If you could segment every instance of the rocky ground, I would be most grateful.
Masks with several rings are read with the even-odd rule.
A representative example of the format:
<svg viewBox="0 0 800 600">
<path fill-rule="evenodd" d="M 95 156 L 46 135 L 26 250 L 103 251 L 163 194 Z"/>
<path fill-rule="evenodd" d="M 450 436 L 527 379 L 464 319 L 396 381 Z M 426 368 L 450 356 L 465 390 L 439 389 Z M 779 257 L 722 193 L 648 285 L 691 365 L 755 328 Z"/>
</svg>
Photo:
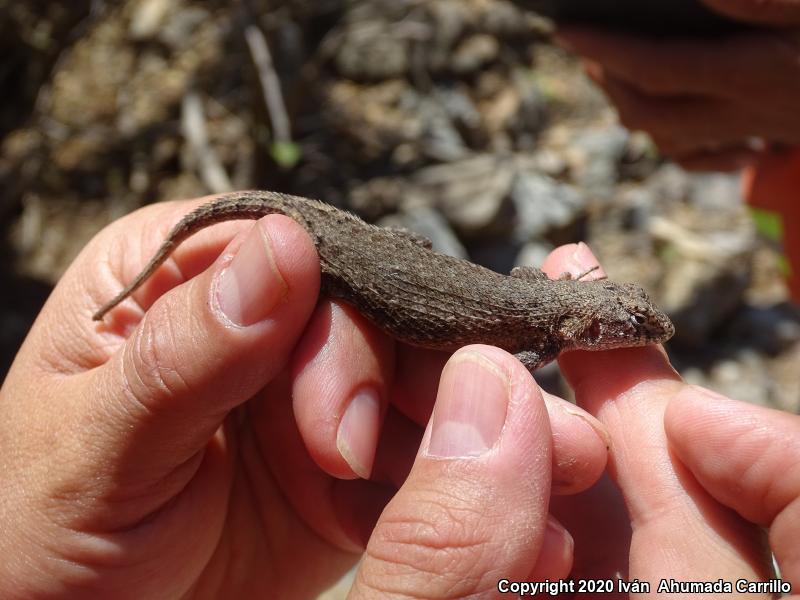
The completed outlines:
<svg viewBox="0 0 800 600">
<path fill-rule="evenodd" d="M 776 251 L 757 236 L 734 175 L 690 174 L 661 159 L 646 136 L 621 129 L 611 108 L 583 76 L 575 59 L 548 43 L 548 24 L 502 0 L 328 0 L 252 1 L 140 0 L 60 3 L 0 0 L 0 80 L 6 101 L 0 107 L 0 220 L 3 226 L 2 296 L 0 300 L 0 367 L 4 372 L 52 285 L 88 239 L 108 222 L 146 203 L 244 188 L 268 188 L 321 198 L 383 224 L 403 224 L 432 238 L 437 248 L 506 272 L 516 264 L 536 264 L 555 244 L 588 240 L 613 279 L 641 282 L 674 318 L 678 333 L 667 349 L 684 377 L 737 398 L 796 412 L 800 406 L 800 315 L 787 302 Z M 552 371 L 541 376 L 555 385 Z"/>
</svg>

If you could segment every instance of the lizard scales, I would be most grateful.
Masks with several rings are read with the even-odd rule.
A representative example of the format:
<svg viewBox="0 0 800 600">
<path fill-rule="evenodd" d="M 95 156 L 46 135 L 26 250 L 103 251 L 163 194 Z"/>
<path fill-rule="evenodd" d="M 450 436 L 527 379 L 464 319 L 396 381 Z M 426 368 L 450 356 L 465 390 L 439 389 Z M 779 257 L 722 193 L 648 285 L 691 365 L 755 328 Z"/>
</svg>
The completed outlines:
<svg viewBox="0 0 800 600">
<path fill-rule="evenodd" d="M 92 317 L 97 321 L 145 282 L 181 242 L 203 228 L 226 220 L 257 219 L 269 214 L 283 214 L 295 220 L 309 233 L 319 254 L 321 270 L 321 295 L 349 302 L 371 322 L 397 340 L 420 347 L 450 351 L 471 343 L 483 343 L 497 346 L 515 354 L 531 371 L 552 360 L 563 350 L 576 349 L 598 350 L 662 343 L 671 337 L 675 330 L 668 317 L 651 302 L 640 286 L 604 281 L 549 280 L 538 268 L 519 267 L 506 276 L 472 263 L 433 251 L 428 241 L 408 231 L 374 226 L 351 214 L 318 201 L 279 193 L 258 191 L 227 194 L 189 213 L 175 226 L 150 262 L 126 288 Z"/>
</svg>

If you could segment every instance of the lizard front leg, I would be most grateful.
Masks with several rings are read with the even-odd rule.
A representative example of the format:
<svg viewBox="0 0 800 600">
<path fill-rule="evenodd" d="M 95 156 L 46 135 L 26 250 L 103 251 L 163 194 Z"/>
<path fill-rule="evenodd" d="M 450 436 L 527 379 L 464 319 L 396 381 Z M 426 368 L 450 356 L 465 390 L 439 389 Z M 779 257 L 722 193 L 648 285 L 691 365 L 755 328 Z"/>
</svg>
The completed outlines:
<svg viewBox="0 0 800 600">
<path fill-rule="evenodd" d="M 531 373 L 550 362 L 557 356 L 557 352 L 550 352 L 538 350 L 528 350 L 514 353 L 514 355 Z"/>
</svg>

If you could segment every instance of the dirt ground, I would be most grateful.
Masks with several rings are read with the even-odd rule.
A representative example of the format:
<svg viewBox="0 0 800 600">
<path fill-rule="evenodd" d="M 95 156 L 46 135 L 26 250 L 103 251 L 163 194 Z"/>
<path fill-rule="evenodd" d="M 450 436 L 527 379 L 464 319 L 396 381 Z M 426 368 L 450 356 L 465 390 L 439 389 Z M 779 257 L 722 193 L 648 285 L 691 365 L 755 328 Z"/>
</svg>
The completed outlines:
<svg viewBox="0 0 800 600">
<path fill-rule="evenodd" d="M 516 264 L 537 264 L 555 245 L 586 239 L 615 280 L 641 282 L 673 318 L 678 332 L 667 351 L 684 378 L 737 398 L 798 413 L 800 409 L 800 312 L 788 303 L 776 249 L 760 238 L 741 198 L 736 174 L 690 174 L 662 159 L 646 135 L 619 127 L 615 112 L 582 73 L 577 60 L 549 43 L 549 24 L 503 0 L 291 0 L 287 1 L 145 0 L 51 2 L 0 0 L 0 203 L 1 245 L 0 286 L 0 372 L 3 376 L 52 287 L 88 240 L 112 220 L 149 203 L 248 188 L 270 189 L 323 199 L 378 223 L 408 226 L 433 239 L 436 248 L 506 272 Z M 536 375 L 551 388 L 566 394 L 553 366 Z M 346 584 L 325 598 L 342 598 Z"/>
</svg>

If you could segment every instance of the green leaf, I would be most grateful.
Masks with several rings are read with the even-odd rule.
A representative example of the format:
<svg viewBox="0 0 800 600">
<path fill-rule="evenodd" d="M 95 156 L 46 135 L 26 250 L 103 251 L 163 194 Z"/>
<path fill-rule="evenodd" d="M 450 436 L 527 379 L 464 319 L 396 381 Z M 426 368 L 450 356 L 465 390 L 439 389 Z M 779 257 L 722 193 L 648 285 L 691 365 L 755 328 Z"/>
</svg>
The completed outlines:
<svg viewBox="0 0 800 600">
<path fill-rule="evenodd" d="M 292 142 L 273 142 L 270 147 L 270 154 L 275 161 L 280 167 L 288 169 L 294 167 L 299 161 L 301 157 L 301 151 L 299 145 Z"/>
<path fill-rule="evenodd" d="M 784 238 L 784 229 L 783 220 L 781 214 L 761 209 L 751 207 L 750 211 L 757 230 L 760 235 L 772 242 L 781 245 Z M 791 276 L 792 272 L 791 263 L 782 252 L 778 260 L 778 266 L 783 275 L 787 277 Z"/>
<path fill-rule="evenodd" d="M 782 242 L 784 235 L 784 231 L 783 222 L 780 214 L 756 208 L 751 208 L 751 214 L 757 230 L 759 234 L 772 241 L 777 242 Z"/>
</svg>

